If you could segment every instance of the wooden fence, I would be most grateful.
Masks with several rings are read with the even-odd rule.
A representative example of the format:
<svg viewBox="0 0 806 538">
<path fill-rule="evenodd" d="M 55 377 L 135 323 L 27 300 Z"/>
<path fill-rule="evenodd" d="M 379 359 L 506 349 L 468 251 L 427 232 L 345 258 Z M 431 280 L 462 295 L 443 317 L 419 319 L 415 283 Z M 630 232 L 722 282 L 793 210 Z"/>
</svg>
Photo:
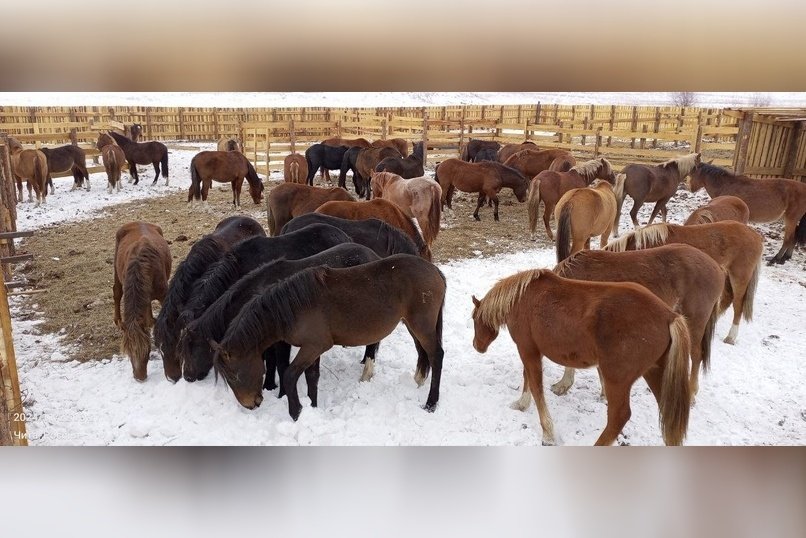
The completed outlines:
<svg viewBox="0 0 806 538">
<path fill-rule="evenodd" d="M 727 110 L 726 114 L 736 118 L 738 122 L 739 135 L 733 163 L 735 171 L 754 177 L 784 177 L 806 181 L 806 136 L 804 136 L 804 124 L 806 124 L 806 109 L 752 109 Z"/>
</svg>

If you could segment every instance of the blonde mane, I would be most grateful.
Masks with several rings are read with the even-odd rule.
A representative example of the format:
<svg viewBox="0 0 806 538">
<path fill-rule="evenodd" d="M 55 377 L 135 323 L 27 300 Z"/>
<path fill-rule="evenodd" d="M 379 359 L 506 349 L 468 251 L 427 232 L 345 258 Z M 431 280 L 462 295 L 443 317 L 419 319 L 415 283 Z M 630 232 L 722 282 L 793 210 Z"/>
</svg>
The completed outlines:
<svg viewBox="0 0 806 538">
<path fill-rule="evenodd" d="M 676 163 L 679 173 L 681 179 L 689 175 L 696 165 L 696 160 L 699 155 L 698 153 L 692 153 L 687 155 L 668 160 L 660 164 L 661 167 L 665 167 L 672 163 Z"/>
<path fill-rule="evenodd" d="M 597 175 L 601 168 L 606 167 L 612 169 L 610 162 L 603 158 L 596 158 L 577 165 L 571 168 L 569 171 L 574 171 L 589 181 Z"/>
<path fill-rule="evenodd" d="M 474 318 L 479 320 L 486 325 L 496 329 L 506 324 L 506 320 L 514 304 L 523 294 L 531 282 L 539 278 L 544 270 L 536 269 L 521 272 L 506 278 L 499 280 L 480 302 L 474 314 Z"/>
<path fill-rule="evenodd" d="M 625 234 L 621 237 L 607 244 L 603 249 L 615 252 L 622 252 L 627 250 L 630 239 L 634 240 L 635 250 L 641 250 L 666 244 L 669 234 L 669 225 L 665 223 L 658 223 L 641 228 Z"/>
</svg>

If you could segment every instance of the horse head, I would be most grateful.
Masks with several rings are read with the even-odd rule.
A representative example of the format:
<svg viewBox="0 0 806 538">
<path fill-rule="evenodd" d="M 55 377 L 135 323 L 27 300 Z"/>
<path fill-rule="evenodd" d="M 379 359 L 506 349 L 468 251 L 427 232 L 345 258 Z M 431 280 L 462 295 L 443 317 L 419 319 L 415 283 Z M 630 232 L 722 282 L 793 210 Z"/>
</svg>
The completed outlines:
<svg viewBox="0 0 806 538">
<path fill-rule="evenodd" d="M 255 355 L 248 353 L 243 355 L 209 338 L 208 343 L 214 351 L 213 364 L 217 377 L 220 373 L 240 404 L 248 409 L 259 407 L 263 400 L 262 392 L 265 369 L 260 351 Z"/>
<path fill-rule="evenodd" d="M 474 325 L 474 333 L 473 346 L 479 353 L 485 353 L 489 346 L 498 336 L 498 329 L 491 327 L 482 321 L 478 313 L 479 308 L 482 302 L 473 295 L 472 299 L 474 306 L 472 317 Z"/>
<path fill-rule="evenodd" d="M 600 167 L 599 177 L 608 181 L 611 185 L 615 185 L 616 176 L 614 172 L 610 162 L 606 158 L 603 157 L 600 159 L 601 163 L 601 169 Z"/>
</svg>

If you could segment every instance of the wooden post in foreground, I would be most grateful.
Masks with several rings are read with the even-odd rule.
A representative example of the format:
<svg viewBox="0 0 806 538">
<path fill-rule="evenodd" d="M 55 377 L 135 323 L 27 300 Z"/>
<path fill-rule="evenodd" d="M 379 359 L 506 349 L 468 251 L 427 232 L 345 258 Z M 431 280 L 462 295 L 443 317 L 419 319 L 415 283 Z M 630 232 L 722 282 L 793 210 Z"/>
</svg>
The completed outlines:
<svg viewBox="0 0 806 538">
<path fill-rule="evenodd" d="M 3 413 L 0 417 L 0 445 L 27 446 L 27 436 L 25 424 L 25 416 L 22 403 L 11 329 L 11 320 L 5 284 L 0 284 L 0 398 L 2 402 L 0 409 Z"/>
</svg>

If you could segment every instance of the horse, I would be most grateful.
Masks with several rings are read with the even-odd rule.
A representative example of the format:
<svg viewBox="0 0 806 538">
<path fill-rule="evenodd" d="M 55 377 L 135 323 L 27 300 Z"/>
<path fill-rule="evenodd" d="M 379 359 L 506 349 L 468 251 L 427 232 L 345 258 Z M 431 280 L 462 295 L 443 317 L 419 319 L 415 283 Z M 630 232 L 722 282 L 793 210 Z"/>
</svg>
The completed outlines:
<svg viewBox="0 0 806 538">
<path fill-rule="evenodd" d="M 129 164 L 129 170 L 136 186 L 139 181 L 136 164 L 141 164 L 145 165 L 150 164 L 154 165 L 155 176 L 152 186 L 156 184 L 160 174 L 160 167 L 167 186 L 169 181 L 168 176 L 168 151 L 166 146 L 160 142 L 154 141 L 142 143 L 134 142 L 130 139 L 113 131 L 109 131 L 108 133 L 122 149 Z"/>
<path fill-rule="evenodd" d="M 371 197 L 371 188 L 369 184 L 372 175 L 379 163 L 386 159 L 391 157 L 402 158 L 402 154 L 395 148 L 390 146 L 376 147 L 363 149 L 357 154 L 355 166 L 360 176 L 365 182 L 364 196 L 368 201 Z"/>
<path fill-rule="evenodd" d="M 394 139 L 381 140 L 377 140 L 373 141 L 370 145 L 371 148 L 392 148 L 396 149 L 401 156 L 408 155 L 408 143 L 405 139 L 399 138 L 392 138 Z"/>
<path fill-rule="evenodd" d="M 698 377 L 700 366 L 707 372 L 710 362 L 711 345 L 717 320 L 722 312 L 720 302 L 724 287 L 725 277 L 721 267 L 705 253 L 691 246 L 682 244 L 672 244 L 640 251 L 620 252 L 583 250 L 567 258 L 554 268 L 554 273 L 567 279 L 603 282 L 632 282 L 644 286 L 675 311 L 685 316 L 692 344 L 691 353 L 691 372 L 689 384 L 692 402 L 698 391 Z M 550 388 L 557 395 L 565 394 L 574 382 L 574 368 L 566 368 L 562 379 Z M 529 393 L 525 386 L 522 397 L 512 408 L 524 410 L 529 406 Z"/>
<path fill-rule="evenodd" d="M 566 163 L 576 164 L 576 160 L 570 152 L 560 149 L 533 150 L 529 149 L 516 152 L 505 160 L 504 165 L 517 169 L 525 176 L 532 178 L 541 172 L 550 168 L 555 161 L 561 164 Z M 559 165 L 554 168 L 560 172 L 563 167 Z"/>
<path fill-rule="evenodd" d="M 147 376 L 147 364 L 150 352 L 150 328 L 155 324 L 150 302 L 157 299 L 161 303 L 165 299 L 172 262 L 170 250 L 160 227 L 146 222 L 136 221 L 121 226 L 117 231 L 115 245 L 113 298 L 115 310 L 114 315 L 114 323 L 122 332 L 121 351 L 129 356 L 132 366 L 134 378 L 138 381 L 144 381 Z M 124 304 L 122 316 L 120 304 L 122 298 Z"/>
<path fill-rule="evenodd" d="M 717 222 L 728 220 L 747 224 L 749 220 L 749 209 L 746 203 L 740 198 L 729 195 L 715 197 L 705 205 L 694 210 L 683 225 L 701 224 Z"/>
<path fill-rule="evenodd" d="M 366 148 L 370 147 L 370 143 L 367 139 L 363 138 L 349 139 L 341 137 L 334 137 L 322 141 L 321 143 L 327 145 L 336 147 L 340 146 L 344 146 L 348 148 L 358 147 L 359 148 Z M 323 180 L 325 179 L 330 180 L 329 171 L 323 167 L 320 172 L 320 176 Z M 341 182 L 338 186 L 345 187 Z"/>
<path fill-rule="evenodd" d="M 39 207 L 41 203 L 46 203 L 48 169 L 46 156 L 42 151 L 35 149 L 23 149 L 22 145 L 16 139 L 9 137 L 8 142 L 12 173 L 16 179 L 18 194 L 18 202 L 22 201 L 23 195 L 22 181 L 27 179 L 28 195 L 29 202 L 33 201 L 32 188 L 36 195 L 36 202 L 35 207 Z"/>
<path fill-rule="evenodd" d="M 220 221 L 213 232 L 203 237 L 193 245 L 185 259 L 180 263 L 169 284 L 167 293 L 154 327 L 155 346 L 161 351 L 166 378 L 173 382 L 177 381 L 182 375 L 180 360 L 176 353 L 176 347 L 182 327 L 177 324 L 180 313 L 189 299 L 193 285 L 201 277 L 208 267 L 218 260 L 237 243 L 247 238 L 257 236 L 265 237 L 265 232 L 260 224 L 251 217 L 233 216 Z"/>
<path fill-rule="evenodd" d="M 611 184 L 602 180 L 595 180 L 590 187 L 573 189 L 565 193 L 557 203 L 554 213 L 557 224 L 556 251 L 558 263 L 584 248 L 590 248 L 590 238 L 600 234 L 600 249 L 606 245 L 613 228 L 613 221 L 616 210 L 616 198 Z"/>
<path fill-rule="evenodd" d="M 138 142 L 142 133 L 142 124 L 134 123 L 127 129 L 124 128 L 124 132 L 128 131 L 130 139 L 134 142 Z"/>
<path fill-rule="evenodd" d="M 253 297 L 264 292 L 272 285 L 306 268 L 324 265 L 331 267 L 348 267 L 378 260 L 379 256 L 363 245 L 344 243 L 330 248 L 314 255 L 296 260 L 280 259 L 259 266 L 245 275 L 216 300 L 197 318 L 188 324 L 179 341 L 178 352 L 184 367 L 184 374 L 187 382 L 195 382 L 198 373 L 205 368 L 209 371 L 213 355 L 207 339 L 219 340 L 223 337 L 230 323 L 244 305 Z M 268 390 L 275 389 L 274 372 L 277 367 L 281 378 L 289 361 L 290 347 L 283 343 L 277 343 L 272 350 L 263 354 L 266 365 L 266 375 L 263 386 Z M 366 347 L 365 358 L 371 358 L 360 380 L 368 381 L 372 376 L 375 357 L 378 347 L 376 343 Z M 315 384 L 309 379 L 309 397 L 316 402 Z M 284 390 L 281 386 L 279 397 L 284 396 Z M 315 374 L 312 368 L 310 374 Z"/>
<path fill-rule="evenodd" d="M 224 136 L 219 139 L 217 143 L 217 151 L 236 151 L 243 152 L 242 147 L 238 140 L 234 137 Z"/>
<path fill-rule="evenodd" d="M 379 219 L 404 232 L 416 245 L 418 255 L 429 261 L 432 261 L 432 254 L 429 246 L 424 240 L 411 218 L 407 216 L 403 210 L 395 204 L 387 200 L 377 198 L 370 201 L 363 202 L 349 201 L 334 201 L 326 202 L 316 209 L 316 213 L 323 214 L 350 220 Z"/>
<path fill-rule="evenodd" d="M 387 157 L 380 161 L 373 170 L 376 172 L 390 172 L 407 179 L 415 178 L 424 176 L 424 172 L 423 163 L 421 155 L 413 154 L 405 158 L 401 156 L 395 156 Z"/>
<path fill-rule="evenodd" d="M 752 320 L 754 298 L 760 271 L 761 259 L 763 252 L 763 239 L 761 235 L 744 224 L 730 221 L 716 222 L 718 223 L 684 226 L 660 223 L 636 230 L 608 244 L 604 249 L 618 252 L 626 250 L 639 250 L 671 243 L 684 243 L 695 247 L 706 253 L 720 265 L 726 274 L 725 289 L 721 307 L 723 312 L 731 302 L 733 306 L 733 322 L 730 330 L 723 342 L 734 345 L 738 336 L 739 322 L 742 316 L 748 322 Z"/>
<path fill-rule="evenodd" d="M 307 161 L 303 155 L 296 153 L 292 153 L 284 158 L 284 181 L 299 184 L 306 184 L 306 180 L 308 172 L 307 165 Z"/>
<path fill-rule="evenodd" d="M 101 133 L 95 146 L 101 151 L 102 161 L 108 178 L 107 193 L 111 194 L 115 188 L 120 193 L 121 183 L 121 176 L 123 168 L 127 165 L 125 155 L 120 147 L 115 143 L 113 138 L 107 134 Z"/>
<path fill-rule="evenodd" d="M 48 171 L 47 178 L 47 182 L 50 187 L 50 194 L 54 193 L 52 174 L 68 171 L 71 171 L 74 178 L 74 183 L 71 189 L 73 191 L 83 186 L 84 179 L 87 183 L 86 191 L 90 191 L 90 181 L 89 174 L 86 167 L 86 155 L 85 150 L 76 145 L 70 144 L 55 148 L 41 148 L 40 151 L 46 155 Z"/>
<path fill-rule="evenodd" d="M 768 261 L 770 265 L 774 263 L 782 264 L 791 258 L 796 244 L 806 245 L 806 183 L 782 178 L 753 179 L 742 175 L 735 175 L 722 168 L 708 164 L 700 163 L 693 169 L 688 186 L 693 193 L 704 187 L 712 198 L 724 195 L 736 196 L 744 201 L 749 211 L 749 222 L 773 222 L 783 219 L 785 228 L 783 243 L 778 253 Z"/>
<path fill-rule="evenodd" d="M 478 152 L 484 149 L 489 149 L 497 153 L 501 146 L 500 142 L 475 139 L 470 139 L 462 148 L 460 155 L 460 160 L 467 162 L 473 162 Z"/>
<path fill-rule="evenodd" d="M 597 158 L 575 166 L 565 172 L 557 172 L 550 170 L 542 171 L 533 178 L 530 184 L 527 200 L 529 227 L 533 240 L 536 239 L 536 231 L 540 201 L 544 202 L 544 212 L 543 219 L 547 234 L 550 240 L 555 240 L 549 224 L 557 203 L 563 194 L 574 188 L 582 188 L 588 185 L 595 179 L 604 179 L 612 184 L 616 181 L 610 161 L 604 158 Z"/>
<path fill-rule="evenodd" d="M 456 158 L 450 158 L 439 164 L 435 170 L 435 180 L 439 183 L 442 190 L 442 196 L 441 205 L 452 209 L 452 198 L 455 189 L 465 192 L 475 192 L 479 193 L 477 205 L 473 215 L 475 220 L 480 221 L 479 212 L 486 198 L 494 202 L 494 220 L 499 222 L 499 204 L 498 193 L 503 187 L 511 188 L 519 202 L 526 201 L 528 182 L 526 178 L 520 171 L 497 162 L 468 163 Z"/>
<path fill-rule="evenodd" d="M 335 345 L 362 346 L 377 342 L 389 335 L 402 319 L 413 338 L 418 355 L 415 382 L 421 387 L 432 369 L 431 385 L 424 409 L 433 413 L 438 403 L 443 357 L 442 336 L 443 312 L 446 284 L 444 276 L 434 265 L 415 256 L 397 255 L 377 261 L 342 269 L 319 267 L 306 269 L 277 284 L 245 305 L 230 325 L 220 343 L 210 342 L 216 351 L 214 362 L 217 375 L 222 375 L 240 404 L 251 410 L 262 403 L 263 366 L 260 351 L 279 340 L 300 348 L 281 380 L 287 394 L 289 414 L 296 422 L 302 409 L 297 390 L 297 379 L 321 355 Z"/>
<path fill-rule="evenodd" d="M 475 155 L 471 162 L 478 163 L 478 162 L 489 161 L 498 162 L 498 152 L 492 148 L 489 147 L 480 149 Z"/>
<path fill-rule="evenodd" d="M 480 300 L 473 296 L 474 348 L 483 354 L 497 336 L 500 327 L 506 324 L 523 363 L 526 382 L 536 402 L 543 433 L 543 444 L 554 444 L 554 427 L 544 398 L 542 362 L 543 355 L 562 366 L 576 368 L 599 367 L 607 400 L 607 424 L 594 444 L 607 446 L 613 443 L 630 417 L 630 389 L 639 377 L 644 377 L 658 403 L 662 437 L 667 445 L 681 445 L 687 430 L 690 402 L 688 365 L 691 345 L 685 317 L 673 311 L 660 299 L 639 284 L 588 282 L 563 278 L 544 269 L 521 272 L 501 280 Z"/>
<path fill-rule="evenodd" d="M 358 154 L 365 148 L 357 147 L 350 147 L 345 153 L 342 162 L 338 183 L 339 187 L 346 189 L 346 175 L 348 171 L 352 172 L 353 183 L 356 194 L 360 197 L 364 196 L 365 191 L 368 187 L 367 182 L 360 174 L 356 166 Z"/>
<path fill-rule="evenodd" d="M 656 216 L 661 212 L 663 223 L 667 218 L 667 211 L 666 204 L 676 192 L 679 184 L 685 177 L 689 175 L 701 158 L 700 153 L 693 153 L 675 158 L 654 166 L 639 164 L 628 164 L 616 178 L 616 184 L 615 191 L 618 204 L 615 223 L 615 237 L 619 232 L 619 224 L 623 203 L 626 195 L 630 195 L 634 201 L 630 214 L 634 227 L 639 228 L 637 216 L 640 207 L 646 202 L 656 202 L 648 223 L 650 225 Z"/>
<path fill-rule="evenodd" d="M 346 201 L 352 201 L 356 200 L 344 188 L 324 188 L 292 183 L 284 183 L 273 188 L 267 196 L 268 223 L 271 236 L 276 236 L 291 219 L 305 214 L 314 212 L 321 205 L 331 200 Z"/>
<path fill-rule="evenodd" d="M 348 149 L 346 146 L 333 146 L 322 144 L 314 144 L 305 151 L 305 156 L 308 168 L 308 172 L 306 181 L 309 186 L 313 186 L 313 179 L 317 170 L 321 168 L 327 170 L 341 169 L 344 155 Z"/>
<path fill-rule="evenodd" d="M 187 200 L 189 205 L 194 201 L 202 200 L 207 206 L 207 196 L 213 180 L 220 182 L 230 182 L 233 195 L 233 204 L 236 209 L 240 209 L 240 195 L 244 179 L 248 181 L 250 194 L 255 204 L 260 204 L 263 198 L 264 186 L 254 167 L 244 155 L 237 151 L 202 151 L 194 156 L 190 163 L 191 179 Z"/>
<path fill-rule="evenodd" d="M 539 149 L 535 143 L 530 141 L 526 141 L 519 144 L 506 144 L 497 151 L 497 155 L 496 157 L 499 162 L 504 163 L 511 156 L 523 150 L 531 150 L 538 151 Z"/>
<path fill-rule="evenodd" d="M 407 179 L 395 174 L 387 172 L 375 172 L 371 180 L 371 187 L 375 197 L 385 199 L 394 203 L 403 210 L 407 217 L 416 219 L 426 244 L 431 246 L 440 229 L 442 191 L 439 184 L 427 177 L 418 177 Z"/>
</svg>

